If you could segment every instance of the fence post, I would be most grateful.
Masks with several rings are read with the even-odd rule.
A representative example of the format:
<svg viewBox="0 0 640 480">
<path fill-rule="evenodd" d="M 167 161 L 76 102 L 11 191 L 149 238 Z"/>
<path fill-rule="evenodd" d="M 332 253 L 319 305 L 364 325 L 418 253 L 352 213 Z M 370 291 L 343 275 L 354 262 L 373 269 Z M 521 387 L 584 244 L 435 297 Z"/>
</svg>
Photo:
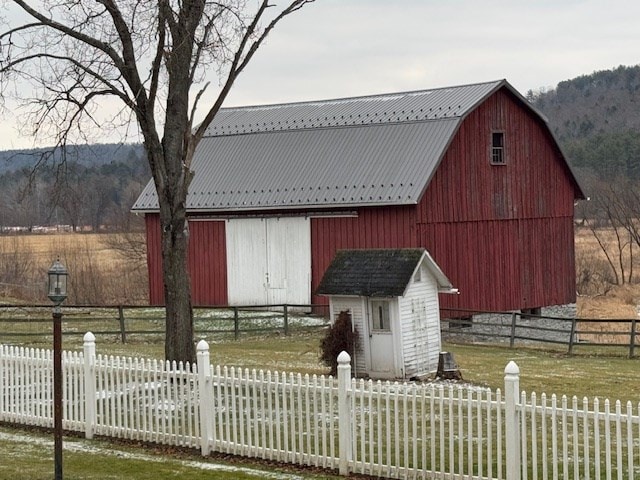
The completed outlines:
<svg viewBox="0 0 640 480">
<path fill-rule="evenodd" d="M 239 335 L 239 316 L 238 307 L 234 306 L 233 308 L 234 316 L 234 339 L 238 341 Z"/>
<path fill-rule="evenodd" d="M 633 358 L 635 354 L 636 330 L 636 320 L 634 317 L 631 321 L 630 343 L 629 358 Z"/>
<path fill-rule="evenodd" d="M 572 320 L 572 321 L 569 340 L 568 353 L 570 356 L 572 353 L 576 334 L 577 320 L 575 317 Z"/>
<path fill-rule="evenodd" d="M 519 400 L 520 396 L 519 381 L 520 369 L 514 361 L 510 361 L 505 368 L 505 421 L 506 465 L 506 480 L 520 480 L 521 476 L 520 453 L 521 438 L 519 432 Z"/>
<path fill-rule="evenodd" d="M 201 445 L 201 454 L 205 456 L 209 454 L 211 450 L 211 445 L 214 441 L 213 436 L 214 429 L 212 424 L 214 408 L 214 399 L 210 389 L 211 381 L 211 373 L 209 347 L 208 343 L 203 339 L 198 342 L 197 347 L 197 366 L 198 380 L 199 402 L 200 425 Z"/>
<path fill-rule="evenodd" d="M 288 314 L 288 305 L 286 304 L 285 303 L 283 311 L 284 331 L 285 336 L 288 336 L 289 334 Z"/>
<path fill-rule="evenodd" d="M 338 356 L 338 365 L 337 369 L 338 383 L 338 420 L 339 428 L 338 432 L 339 454 L 339 474 L 343 476 L 348 476 L 349 472 L 349 466 L 352 459 L 352 431 L 351 408 L 349 396 L 351 380 L 351 364 L 350 366 L 351 357 L 347 352 L 343 351 Z"/>
<path fill-rule="evenodd" d="M 92 332 L 87 332 L 83 338 L 84 343 L 83 348 L 85 403 L 85 436 L 88 440 L 93 438 L 96 421 L 96 382 L 95 361 L 96 357 L 95 342 L 95 337 Z"/>
<path fill-rule="evenodd" d="M 121 340 L 123 344 L 126 343 L 126 333 L 125 320 L 123 308 L 120 304 L 118 307 L 119 322 L 121 334 Z"/>
<path fill-rule="evenodd" d="M 510 335 L 510 348 L 513 348 L 514 346 L 516 329 L 517 315 L 514 311 L 512 314 L 511 330 Z"/>
</svg>

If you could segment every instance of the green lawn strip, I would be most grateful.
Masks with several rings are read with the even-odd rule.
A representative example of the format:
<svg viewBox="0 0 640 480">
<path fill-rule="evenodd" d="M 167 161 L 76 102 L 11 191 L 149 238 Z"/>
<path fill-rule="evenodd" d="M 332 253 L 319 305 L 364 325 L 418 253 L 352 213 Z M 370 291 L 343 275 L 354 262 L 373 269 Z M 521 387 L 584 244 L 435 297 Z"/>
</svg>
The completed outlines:
<svg viewBox="0 0 640 480">
<path fill-rule="evenodd" d="M 535 392 L 539 395 L 545 393 L 550 397 L 553 393 L 560 397 L 565 394 L 570 398 L 576 395 L 581 401 L 584 396 L 590 399 L 598 397 L 603 401 L 606 397 L 612 401 L 619 400 L 624 403 L 631 401 L 636 407 L 640 399 L 640 382 L 638 382 L 640 366 L 640 359 L 627 359 L 622 350 L 599 348 L 586 348 L 571 356 L 559 349 L 535 347 L 520 347 L 511 349 L 505 346 L 470 345 L 466 344 L 446 344 L 444 348 L 454 353 L 455 359 L 460 367 L 464 380 L 494 389 L 499 388 L 504 389 L 504 368 L 510 360 L 514 360 L 520 368 L 520 388 L 528 393 Z"/>
<path fill-rule="evenodd" d="M 338 477 L 323 472 L 256 463 L 246 459 L 223 459 L 216 457 L 203 458 L 196 452 L 188 452 L 165 448 L 144 448 L 139 445 L 129 446 L 104 440 L 92 440 L 65 437 L 64 442 L 63 462 L 64 478 L 68 480 L 79 479 L 98 480 L 129 478 L 137 480 L 178 479 L 198 480 L 235 479 L 295 480 L 310 479 L 337 479 Z M 51 436 L 43 433 L 0 427 L 0 479 L 27 479 L 32 480 L 53 478 L 53 441 Z"/>
<path fill-rule="evenodd" d="M 449 343 L 443 345 L 442 349 L 452 351 L 466 381 L 495 389 L 504 387 L 504 368 L 511 359 L 517 362 L 521 372 L 520 383 L 521 389 L 531 392 L 583 397 L 640 402 L 640 384 L 638 377 L 640 358 L 628 359 L 626 349 L 588 346 L 580 346 L 572 356 L 566 355 L 566 347 L 548 346 L 519 346 L 512 349 L 505 345 L 460 344 Z M 282 371 L 306 374 L 322 374 L 329 371 L 319 360 L 320 351 L 319 346 L 325 330 L 294 330 L 290 336 L 275 332 L 256 334 L 244 334 L 236 341 L 229 337 L 221 338 L 215 335 L 203 335 L 209 344 L 211 364 L 261 370 Z M 164 354 L 163 340 L 160 336 L 154 337 L 139 335 L 128 336 L 127 343 L 122 344 L 118 336 L 98 335 L 96 339 L 96 350 L 98 354 L 127 356 L 162 359 Z M 82 351 L 82 336 L 63 337 L 63 349 Z M 41 348 L 51 348 L 51 344 L 41 338 L 30 337 L 20 340 L 19 345 Z"/>
</svg>

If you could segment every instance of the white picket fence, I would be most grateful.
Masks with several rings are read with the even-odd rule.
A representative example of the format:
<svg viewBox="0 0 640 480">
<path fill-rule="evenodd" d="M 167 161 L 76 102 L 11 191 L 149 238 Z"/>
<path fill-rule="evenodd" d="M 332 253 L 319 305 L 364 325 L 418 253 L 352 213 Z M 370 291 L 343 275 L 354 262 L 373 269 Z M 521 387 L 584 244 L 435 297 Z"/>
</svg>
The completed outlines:
<svg viewBox="0 0 640 480">
<path fill-rule="evenodd" d="M 388 478 L 471 479 L 630 479 L 640 475 L 640 405 L 614 403 L 531 395 L 519 391 L 519 370 L 513 361 L 506 367 L 504 397 L 500 391 L 468 386 L 352 380 L 348 354 L 340 354 L 338 378 L 211 367 L 207 342 L 199 342 L 197 366 L 97 355 L 93 334 L 85 335 L 84 352 L 63 352 L 64 429 L 84 432 L 88 438 L 98 435 L 197 448 L 205 455 L 214 451 L 337 470 L 343 475 L 353 472 Z M 52 351 L 0 345 L 0 422 L 52 427 Z"/>
</svg>

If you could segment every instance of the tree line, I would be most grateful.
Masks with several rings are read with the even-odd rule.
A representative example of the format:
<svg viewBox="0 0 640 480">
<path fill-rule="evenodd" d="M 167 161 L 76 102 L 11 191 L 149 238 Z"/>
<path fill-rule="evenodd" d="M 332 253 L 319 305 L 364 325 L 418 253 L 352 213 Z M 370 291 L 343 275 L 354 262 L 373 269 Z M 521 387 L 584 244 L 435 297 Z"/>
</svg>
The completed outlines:
<svg viewBox="0 0 640 480">
<path fill-rule="evenodd" d="M 107 159 L 95 153 L 96 146 L 89 146 L 83 150 L 83 154 L 70 156 L 60 163 L 58 158 L 43 161 L 43 151 L 13 152 L 13 157 L 16 161 L 17 167 L 8 160 L 0 179 L 0 231 L 6 232 L 19 228 L 30 232 L 41 226 L 63 226 L 74 231 L 89 229 L 96 231 L 104 230 L 125 232 L 140 229 L 143 221 L 130 213 L 130 208 L 150 177 L 150 171 L 141 146 L 130 146 L 126 148 L 107 148 L 110 153 Z M 26 162 L 23 158 L 30 158 L 32 162 Z"/>
</svg>

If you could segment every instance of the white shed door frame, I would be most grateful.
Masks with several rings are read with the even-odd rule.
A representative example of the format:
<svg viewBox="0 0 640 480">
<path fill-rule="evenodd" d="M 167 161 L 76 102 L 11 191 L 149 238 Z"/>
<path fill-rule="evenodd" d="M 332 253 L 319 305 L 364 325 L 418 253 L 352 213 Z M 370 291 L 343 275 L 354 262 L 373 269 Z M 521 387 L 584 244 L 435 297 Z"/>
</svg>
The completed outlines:
<svg viewBox="0 0 640 480">
<path fill-rule="evenodd" d="M 367 311 L 368 321 L 366 322 L 368 331 L 368 342 L 369 368 L 371 376 L 375 378 L 393 378 L 398 376 L 397 368 L 396 331 L 399 330 L 396 316 L 397 306 L 397 299 L 391 298 L 368 298 L 366 307 Z"/>
<path fill-rule="evenodd" d="M 231 305 L 296 304 L 309 304 L 311 300 L 311 238 L 309 217 L 268 217 L 266 218 L 243 218 L 227 220 L 226 229 L 228 300 Z"/>
</svg>

